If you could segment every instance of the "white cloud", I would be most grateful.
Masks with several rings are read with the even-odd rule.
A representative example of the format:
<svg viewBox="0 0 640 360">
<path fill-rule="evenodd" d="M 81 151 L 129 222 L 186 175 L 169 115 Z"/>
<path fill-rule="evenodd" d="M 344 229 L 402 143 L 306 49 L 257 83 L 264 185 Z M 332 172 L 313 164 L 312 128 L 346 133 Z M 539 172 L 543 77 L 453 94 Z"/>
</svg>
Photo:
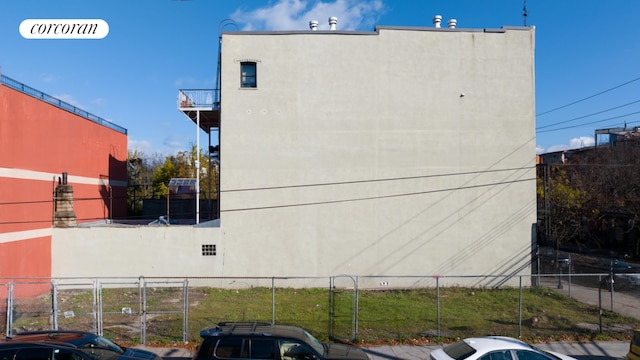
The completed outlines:
<svg viewBox="0 0 640 360">
<path fill-rule="evenodd" d="M 68 94 L 63 94 L 59 95 L 51 95 L 55 98 L 65 102 L 79 109 L 84 110 L 86 111 L 86 107 L 84 106 L 75 99 L 72 95 Z"/>
<path fill-rule="evenodd" d="M 150 142 L 146 140 L 134 140 L 130 138 L 128 140 L 128 150 L 131 151 L 136 151 L 141 152 L 145 154 L 150 154 L 152 151 L 152 146 Z"/>
<path fill-rule="evenodd" d="M 586 136 L 582 136 L 582 137 L 570 139 L 569 146 L 570 149 L 574 149 L 593 146 L 595 145 L 595 141 L 593 137 Z"/>
<path fill-rule="evenodd" d="M 172 149 L 172 153 L 177 151 L 181 149 L 183 149 L 183 144 L 181 141 L 174 139 L 168 137 L 164 139 L 163 144 L 166 148 L 171 149 Z"/>
<path fill-rule="evenodd" d="M 574 138 L 570 140 L 568 144 L 560 144 L 551 146 L 545 149 L 539 145 L 536 148 L 536 154 L 548 153 L 561 151 L 565 150 L 576 149 L 587 147 L 595 146 L 595 138 L 588 136 L 581 136 L 583 137 Z"/>
<path fill-rule="evenodd" d="M 311 0 L 278 0 L 275 4 L 249 11 L 238 9 L 231 16 L 237 23 L 242 24 L 242 30 L 309 30 L 309 21 L 315 20 L 319 21 L 319 30 L 329 30 L 328 18 L 334 16 L 338 18 L 337 30 L 372 30 L 379 16 L 385 12 L 386 8 L 381 0 L 337 0 L 333 1 Z"/>
<path fill-rule="evenodd" d="M 554 145 L 548 148 L 544 151 L 541 153 L 548 153 L 561 151 L 570 149 L 569 148 L 569 146 L 565 144 L 562 144 L 558 145 Z"/>
<path fill-rule="evenodd" d="M 107 104 L 107 99 L 103 98 L 97 98 L 93 100 L 92 99 L 91 103 L 96 105 L 99 106 L 103 106 Z"/>
<path fill-rule="evenodd" d="M 48 74 L 44 73 L 40 75 L 40 77 L 41 81 L 49 83 L 50 82 L 58 81 L 59 77 L 52 74 Z"/>
</svg>

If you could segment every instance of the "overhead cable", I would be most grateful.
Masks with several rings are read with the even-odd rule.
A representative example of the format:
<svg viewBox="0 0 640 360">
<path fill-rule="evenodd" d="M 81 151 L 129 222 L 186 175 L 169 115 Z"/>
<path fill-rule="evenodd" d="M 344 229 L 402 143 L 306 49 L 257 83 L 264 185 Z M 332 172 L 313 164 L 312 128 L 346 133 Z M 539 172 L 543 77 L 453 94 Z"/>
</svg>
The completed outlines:
<svg viewBox="0 0 640 360">
<path fill-rule="evenodd" d="M 614 110 L 634 104 L 640 102 L 640 100 L 637 100 L 632 102 L 621 105 L 604 110 L 593 113 L 586 115 L 581 116 L 567 120 L 548 125 L 537 127 L 536 130 L 538 130 L 554 126 L 571 122 L 577 120 L 585 118 L 604 113 L 610 111 Z"/>
<path fill-rule="evenodd" d="M 636 81 L 640 80 L 640 77 L 638 77 L 622 84 L 616 86 L 612 88 L 608 89 L 587 97 L 570 103 L 562 106 L 557 107 L 541 113 L 535 115 L 538 116 L 542 116 L 555 111 L 568 107 L 587 100 L 603 94 L 619 88 L 627 85 Z"/>
</svg>

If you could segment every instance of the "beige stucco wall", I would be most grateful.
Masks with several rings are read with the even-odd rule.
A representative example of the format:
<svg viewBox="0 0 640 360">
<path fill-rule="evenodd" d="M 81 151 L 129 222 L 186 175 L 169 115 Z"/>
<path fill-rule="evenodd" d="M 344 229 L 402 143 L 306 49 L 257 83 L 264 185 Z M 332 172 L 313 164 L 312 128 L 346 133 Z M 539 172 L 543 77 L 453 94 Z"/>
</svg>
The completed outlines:
<svg viewBox="0 0 640 360">
<path fill-rule="evenodd" d="M 186 226 L 93 226 L 95 227 L 54 228 L 52 235 L 52 277 L 136 277 L 141 276 L 154 277 L 219 276 L 222 272 L 222 263 L 224 243 L 219 228 L 210 228 Z M 217 256 L 202 256 L 202 245 L 216 244 Z"/>
<path fill-rule="evenodd" d="M 531 228 L 535 218 L 534 30 L 521 28 L 502 32 L 381 29 L 378 34 L 317 33 L 295 34 L 229 34 L 223 35 L 221 221 L 227 239 L 234 239 L 225 256 L 242 265 L 236 270 L 224 266 L 229 275 L 251 264 L 271 274 L 430 274 L 470 274 L 501 273 L 516 269 L 513 261 L 531 248 Z M 257 61 L 257 89 L 240 89 L 240 61 Z"/>
<path fill-rule="evenodd" d="M 534 82 L 534 29 L 516 28 L 490 32 L 474 30 L 380 28 L 376 33 L 323 32 L 289 33 L 225 33 L 222 38 L 221 211 L 220 229 L 179 227 L 99 230 L 103 235 L 82 235 L 83 229 L 64 230 L 76 233 L 72 239 L 59 240 L 54 232 L 54 274 L 67 275 L 71 268 L 56 259 L 55 255 L 80 246 L 84 251 L 73 255 L 88 255 L 98 247 L 107 247 L 103 262 L 115 265 L 95 272 L 190 276 L 323 276 L 342 274 L 363 275 L 470 275 L 526 273 L 532 239 L 531 225 L 536 222 Z M 240 89 L 240 65 L 242 61 L 257 61 L 257 89 Z M 220 252 L 214 258 L 199 255 L 201 243 L 216 243 Z M 111 259 L 109 253 L 122 249 L 119 260 Z M 484 279 L 486 286 L 496 280 Z"/>
</svg>

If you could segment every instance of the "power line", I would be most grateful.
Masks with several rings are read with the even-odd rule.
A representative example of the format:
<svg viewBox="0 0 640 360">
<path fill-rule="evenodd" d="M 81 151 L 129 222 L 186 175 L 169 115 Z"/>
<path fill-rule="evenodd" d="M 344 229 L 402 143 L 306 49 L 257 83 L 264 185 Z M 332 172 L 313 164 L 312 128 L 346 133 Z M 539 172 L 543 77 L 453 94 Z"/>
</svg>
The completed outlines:
<svg viewBox="0 0 640 360">
<path fill-rule="evenodd" d="M 225 190 L 221 190 L 221 193 L 269 190 L 288 189 L 295 188 L 314 187 L 323 186 L 344 185 L 364 183 L 384 182 L 389 181 L 409 180 L 418 179 L 443 177 L 452 176 L 472 175 L 488 173 L 492 173 L 523 170 L 533 169 L 536 166 L 528 166 L 530 167 L 509 168 L 503 169 L 487 170 L 466 172 L 429 175 L 414 176 L 390 178 L 374 179 L 350 181 L 321 183 L 310 184 L 292 185 L 274 186 L 270 187 L 250 188 Z"/>
<path fill-rule="evenodd" d="M 439 174 L 411 176 L 361 180 L 337 182 L 317 183 L 308 184 L 290 185 L 250 188 L 239 189 L 221 190 L 220 193 L 227 193 L 253 191 L 274 190 L 326 186 L 347 185 L 369 183 L 409 180 L 435 178 L 445 177 L 486 174 L 535 169 L 536 165 L 521 167 L 497 169 Z M 18 201 L 0 203 L 0 205 L 18 205 L 42 203 L 51 203 L 53 199 L 38 201 L 26 201 L 22 202 Z M 106 198 L 98 197 L 91 197 L 87 198 L 74 198 L 74 201 L 104 201 Z M 113 199 L 129 199 L 129 196 L 121 196 L 113 197 Z"/>
<path fill-rule="evenodd" d="M 378 196 L 347 199 L 337 200 L 333 200 L 307 203 L 289 204 L 269 206 L 260 207 L 242 208 L 223 210 L 221 212 L 252 211 L 255 210 L 261 210 L 283 208 L 300 207 L 305 206 L 322 205 L 340 203 L 346 203 L 360 201 L 381 199 L 401 197 L 419 195 L 468 189 L 502 185 L 530 181 L 536 181 L 538 178 L 526 178 L 516 180 L 467 186 L 417 192 Z"/>
<path fill-rule="evenodd" d="M 604 113 L 610 111 L 618 109 L 640 102 L 640 100 L 637 100 L 632 102 L 621 105 L 600 111 L 596 112 L 586 115 L 581 116 L 567 120 L 548 125 L 542 126 L 535 129 L 538 130 L 554 126 L 571 122 L 577 120 L 585 118 Z"/>
<path fill-rule="evenodd" d="M 568 107 L 587 100 L 603 94 L 619 88 L 627 85 L 636 81 L 640 80 L 640 77 L 638 77 L 622 84 L 618 85 L 614 87 L 600 92 L 595 94 L 576 101 L 570 103 L 562 106 L 557 107 L 541 113 L 535 115 L 538 116 L 536 117 L 542 116 L 555 111 Z"/>
<path fill-rule="evenodd" d="M 636 111 L 638 112 L 634 112 L 617 116 L 599 120 L 594 121 L 577 125 L 570 126 L 559 128 L 540 131 L 538 131 L 538 133 L 542 133 L 556 131 L 563 130 L 580 127 L 602 122 L 621 118 L 637 114 L 640 114 L 640 111 Z M 636 121 L 632 122 L 626 122 L 626 124 L 629 124 L 638 122 L 640 121 Z"/>
</svg>

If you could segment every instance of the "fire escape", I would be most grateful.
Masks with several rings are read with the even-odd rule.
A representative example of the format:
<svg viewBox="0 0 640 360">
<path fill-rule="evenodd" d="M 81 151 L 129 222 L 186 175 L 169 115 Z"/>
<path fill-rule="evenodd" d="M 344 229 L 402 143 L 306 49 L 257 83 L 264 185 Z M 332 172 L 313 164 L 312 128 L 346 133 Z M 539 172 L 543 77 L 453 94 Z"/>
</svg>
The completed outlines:
<svg viewBox="0 0 640 360">
<path fill-rule="evenodd" d="M 213 216 L 214 219 L 219 219 L 220 215 L 219 206 L 220 185 L 219 176 L 220 153 L 219 149 L 220 137 L 220 66 L 220 50 L 219 48 L 218 61 L 217 80 L 215 89 L 180 89 L 178 95 L 178 109 L 185 115 L 195 123 L 196 127 L 196 147 L 197 151 L 196 168 L 196 216 L 195 223 L 199 225 L 200 219 L 200 175 L 201 169 L 200 148 L 200 133 L 199 129 L 201 129 L 208 135 L 209 163 L 209 170 L 206 175 L 209 177 L 208 201 L 210 209 L 212 209 L 212 181 L 211 177 L 213 171 L 215 176 L 215 186 L 216 198 L 215 211 L 209 211 Z M 212 145 L 212 137 L 216 140 L 214 145 Z"/>
<path fill-rule="evenodd" d="M 236 23 L 230 19 L 221 20 L 219 27 L 218 58 L 216 77 L 216 85 L 214 89 L 180 89 L 178 95 L 178 109 L 189 118 L 193 121 L 196 126 L 196 146 L 197 150 L 196 169 L 196 224 L 200 223 L 200 211 L 199 207 L 200 191 L 200 133 L 199 129 L 201 129 L 208 135 L 209 163 L 209 171 L 207 175 L 209 178 L 208 200 L 211 209 L 211 183 L 212 169 L 215 169 L 216 176 L 215 181 L 216 201 L 215 212 L 208 212 L 213 214 L 214 219 L 220 219 L 220 213 L 220 137 L 221 105 L 220 101 L 222 33 L 225 27 L 230 26 L 237 28 Z M 212 132 L 216 139 L 216 145 L 212 145 Z"/>
<path fill-rule="evenodd" d="M 200 187 L 199 183 L 201 166 L 200 151 L 200 133 L 198 128 L 203 130 L 208 135 L 209 163 L 209 167 L 210 171 L 206 174 L 209 176 L 209 194 L 211 194 L 211 173 L 214 168 L 219 169 L 219 145 L 212 145 L 212 135 L 217 137 L 216 144 L 219 144 L 220 112 L 220 90 L 219 89 L 180 89 L 178 96 L 178 109 L 196 124 L 196 147 L 197 151 L 196 168 L 196 224 L 198 224 L 200 219 L 199 198 L 200 200 Z M 219 199 L 219 174 L 216 179 L 216 199 Z M 214 215 L 215 219 L 219 219 L 219 206 L 216 206 L 216 210 Z M 208 196 L 210 203 L 212 196 Z"/>
</svg>

